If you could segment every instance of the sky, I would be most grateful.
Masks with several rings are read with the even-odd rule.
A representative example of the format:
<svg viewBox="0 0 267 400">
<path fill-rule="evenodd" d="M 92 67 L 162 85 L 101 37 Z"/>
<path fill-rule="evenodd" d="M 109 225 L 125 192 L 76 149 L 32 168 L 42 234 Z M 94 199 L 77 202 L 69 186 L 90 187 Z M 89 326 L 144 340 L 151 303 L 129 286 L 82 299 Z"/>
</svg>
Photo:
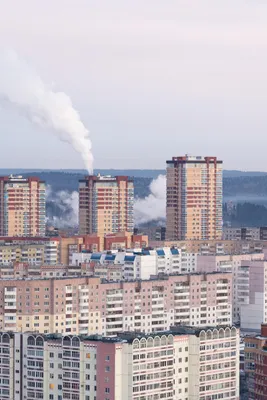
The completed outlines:
<svg viewBox="0 0 267 400">
<path fill-rule="evenodd" d="M 223 160 L 225 169 L 259 170 L 267 171 L 266 151 L 267 141 L 267 78 L 267 2 L 256 0 L 164 0 L 48 0 L 44 1 L 28 0 L 0 0 L 0 49 L 13 49 L 35 69 L 45 82 L 69 95 L 83 122 L 90 132 L 93 148 L 95 168 L 147 168 L 164 169 L 166 159 L 187 153 L 193 155 L 214 155 Z M 32 124 L 21 115 L 1 105 L 0 110 L 0 124 L 1 148 L 0 168 L 83 168 L 82 159 L 68 143 L 62 142 L 48 130 L 43 130 Z"/>
</svg>

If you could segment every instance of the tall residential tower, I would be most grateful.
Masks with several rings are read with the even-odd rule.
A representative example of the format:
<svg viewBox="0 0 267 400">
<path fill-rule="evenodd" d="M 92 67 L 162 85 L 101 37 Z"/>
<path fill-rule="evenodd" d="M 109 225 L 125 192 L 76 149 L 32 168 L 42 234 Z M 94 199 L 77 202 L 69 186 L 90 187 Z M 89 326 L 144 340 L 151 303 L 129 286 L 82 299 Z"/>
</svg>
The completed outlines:
<svg viewBox="0 0 267 400">
<path fill-rule="evenodd" d="M 80 234 L 87 234 L 96 233 L 99 235 L 104 235 L 110 233 L 115 233 L 124 231 L 133 232 L 133 212 L 134 190 L 133 181 L 126 176 L 118 176 L 114 177 L 97 175 L 99 176 L 88 176 L 84 179 L 79 181 L 79 228 Z"/>
<path fill-rule="evenodd" d="M 12 176 L 6 177 L 0 177 L 0 236 L 45 236 L 45 183 L 36 177 L 23 178 L 22 176 Z"/>
<path fill-rule="evenodd" d="M 186 155 L 181 157 L 173 157 L 172 160 L 167 161 L 167 181 L 166 228 L 166 238 L 174 240 L 202 240 L 221 239 L 222 233 L 222 162 L 215 157 L 195 157 Z"/>
</svg>

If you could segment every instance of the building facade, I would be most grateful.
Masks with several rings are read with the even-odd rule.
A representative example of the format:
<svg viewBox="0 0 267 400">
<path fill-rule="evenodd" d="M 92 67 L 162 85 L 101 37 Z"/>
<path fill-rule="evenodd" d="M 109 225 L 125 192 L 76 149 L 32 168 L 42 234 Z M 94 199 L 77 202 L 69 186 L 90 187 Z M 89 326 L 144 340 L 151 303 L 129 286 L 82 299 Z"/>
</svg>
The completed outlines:
<svg viewBox="0 0 267 400">
<path fill-rule="evenodd" d="M 248 400 L 267 400 L 267 325 L 262 323 L 261 328 L 261 333 L 258 335 L 247 336 L 244 338 L 245 346 L 244 355 L 245 353 L 245 372 L 247 376 L 247 383 L 249 394 Z"/>
<path fill-rule="evenodd" d="M 142 281 L 108 282 L 95 277 L 84 276 L 80 277 L 53 277 L 47 276 L 43 279 L 39 278 L 1 279 L 0 284 L 0 330 L 25 332 L 34 330 L 43 333 L 92 334 L 102 334 L 106 336 L 113 336 L 126 331 L 153 332 L 167 330 L 173 325 L 212 326 L 232 324 L 232 278 L 230 273 L 218 273 L 161 276 Z"/>
<path fill-rule="evenodd" d="M 223 228 L 223 239 L 226 240 L 266 240 L 265 238 L 266 236 L 265 231 L 267 231 L 267 228 L 262 227 L 260 228 L 243 227 L 235 228 L 234 228 L 227 227 Z"/>
<path fill-rule="evenodd" d="M 167 195 L 166 218 L 166 238 L 170 240 L 219 239 L 222 237 L 222 162 L 215 157 L 192 157 L 187 155 L 182 157 L 173 157 L 171 161 L 167 161 Z"/>
<path fill-rule="evenodd" d="M 88 176 L 84 179 L 79 181 L 79 228 L 80 234 L 87 234 L 96 233 L 101 236 L 110 233 L 115 233 L 124 231 L 133 233 L 134 226 L 133 215 L 134 188 L 133 181 L 126 176 L 118 176 L 114 177 L 97 175 L 99 176 Z"/>
<path fill-rule="evenodd" d="M 158 247 L 176 247 L 186 252 L 191 253 L 195 253 L 205 255 L 218 255 L 241 254 L 248 254 L 258 252 L 263 252 L 267 247 L 267 241 L 263 240 L 197 240 L 177 240 L 153 241 L 149 240 L 149 246 L 157 248 Z"/>
<path fill-rule="evenodd" d="M 5 236 L 45 236 L 45 219 L 46 215 L 45 200 L 45 183 L 36 177 L 23 178 L 22 176 L 11 176 L 7 177 L 0 177 L 0 235 Z"/>
<path fill-rule="evenodd" d="M 52 400 L 153 400 L 157 399 L 184 400 L 201 400 L 225 398 L 231 400 L 239 400 L 239 331 L 234 327 L 225 327 L 196 329 L 188 328 L 176 328 L 170 331 L 148 335 L 140 334 L 124 334 L 116 338 L 108 338 L 100 336 L 76 336 L 42 335 L 31 333 L 0 333 L 0 348 L 1 352 L 0 365 L 0 397 L 4 400 L 33 400 L 37 399 Z"/>
<path fill-rule="evenodd" d="M 11 265 L 17 262 L 22 263 L 26 263 L 32 265 L 39 266 L 45 264 L 55 265 L 60 263 L 59 242 L 59 238 L 35 237 L 0 237 L 0 266 L 6 266 Z"/>
<path fill-rule="evenodd" d="M 233 322 L 239 324 L 242 329 L 251 330 L 260 330 L 261 323 L 267 321 L 267 308 L 265 304 L 265 298 L 267 294 L 265 287 L 267 280 L 265 277 L 267 272 L 267 264 L 264 253 L 254 253 L 250 254 L 230 255 L 209 255 L 205 256 L 201 255 L 197 255 L 196 271 L 201 273 L 214 271 L 231 272 L 233 280 Z"/>
<path fill-rule="evenodd" d="M 117 250 L 124 250 L 128 248 L 137 248 L 141 249 L 148 246 L 148 240 L 147 236 L 141 235 L 133 235 L 128 232 L 118 232 L 120 233 L 102 235 L 102 236 L 96 234 L 84 235 L 68 237 L 59 237 L 60 263 L 65 265 L 72 264 L 73 253 L 78 253 L 83 251 L 94 252 L 98 252 L 106 250 L 110 251 Z"/>
<path fill-rule="evenodd" d="M 158 274 L 173 274 L 190 273 L 196 271 L 196 266 L 197 254 L 187 253 L 174 247 L 165 247 L 156 249 L 148 248 L 138 248 L 133 250 L 119 251 L 114 250 L 110 251 L 95 253 L 84 251 L 73 254 L 71 264 L 76 266 L 84 264 L 92 267 L 95 272 L 98 268 L 100 265 L 108 271 L 111 265 L 113 265 L 121 268 L 123 280 L 147 279 Z"/>
</svg>

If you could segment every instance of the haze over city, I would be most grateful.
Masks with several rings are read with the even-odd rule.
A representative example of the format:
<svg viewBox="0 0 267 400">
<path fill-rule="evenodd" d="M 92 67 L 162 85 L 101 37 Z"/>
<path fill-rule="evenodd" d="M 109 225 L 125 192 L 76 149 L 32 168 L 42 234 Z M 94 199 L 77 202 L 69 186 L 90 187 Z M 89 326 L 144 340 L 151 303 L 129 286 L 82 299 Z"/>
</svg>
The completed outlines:
<svg viewBox="0 0 267 400">
<path fill-rule="evenodd" d="M 124 1 L 63 0 L 39 2 L 35 0 L 11 0 L 0 9 L 0 127 L 1 131 L 0 196 L 0 400 L 218 400 L 267 400 L 267 168 L 265 160 L 266 136 L 267 3 L 256 1 L 166 0 Z"/>
<path fill-rule="evenodd" d="M 259 1 L 166 1 L 98 1 L 47 1 L 42 3 L 31 0 L 20 2 L 12 0 L 5 3 L 0 16 L 0 48 L 14 50 L 33 67 L 46 83 L 51 84 L 56 91 L 62 91 L 71 97 L 74 106 L 79 112 L 92 140 L 96 168 L 164 168 L 166 159 L 174 152 L 178 154 L 215 154 L 224 159 L 225 169 L 267 170 L 265 162 L 266 102 L 267 85 L 265 75 L 267 64 L 267 47 L 266 26 L 267 4 Z M 5 149 L 0 162 L 0 167 L 21 168 L 85 168 L 81 158 L 67 143 L 60 142 L 48 129 L 44 132 L 11 110 L 1 107 L 0 118 L 2 132 L 2 145 Z"/>
</svg>

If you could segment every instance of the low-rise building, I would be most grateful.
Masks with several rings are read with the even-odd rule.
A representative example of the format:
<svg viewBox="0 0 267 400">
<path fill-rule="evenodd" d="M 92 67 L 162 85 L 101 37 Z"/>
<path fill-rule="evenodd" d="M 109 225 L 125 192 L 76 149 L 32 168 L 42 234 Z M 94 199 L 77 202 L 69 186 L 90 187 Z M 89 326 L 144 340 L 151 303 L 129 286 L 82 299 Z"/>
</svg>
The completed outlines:
<svg viewBox="0 0 267 400">
<path fill-rule="evenodd" d="M 243 227 L 231 228 L 233 227 L 226 227 L 224 228 L 223 229 L 223 239 L 226 240 L 261 240 L 261 236 L 260 234 L 261 228 Z"/>
<path fill-rule="evenodd" d="M 116 265 L 121 266 L 123 279 L 127 280 L 140 279 L 148 279 L 152 276 L 162 273 L 164 274 L 193 272 L 195 269 L 194 267 L 196 263 L 196 255 L 192 255 L 187 253 L 183 253 L 176 248 L 169 248 L 167 247 L 154 249 L 150 248 L 141 248 L 133 250 L 105 252 L 99 253 L 93 253 L 85 251 L 73 254 L 72 261 L 72 265 L 82 265 L 82 263 L 87 263 L 93 266 L 100 265 L 106 266 L 111 265 Z"/>
<path fill-rule="evenodd" d="M 50 264 L 55 264 L 59 263 L 59 242 L 58 238 L 47 238 L 41 237 L 37 238 L 19 237 L 0 237 L 0 265 L 8 265 L 15 262 L 23 263 L 27 263 L 33 265 L 40 265 L 45 263 Z"/>
<path fill-rule="evenodd" d="M 72 263 L 73 254 L 78 253 L 82 251 L 97 252 L 116 250 L 124 250 L 130 248 L 139 248 L 141 249 L 147 247 L 148 243 L 148 238 L 144 235 L 134 235 L 128 232 L 120 232 L 112 234 L 106 234 L 101 236 L 96 234 L 80 235 L 69 237 L 59 237 L 60 245 L 60 251 L 59 262 L 63 264 L 67 265 Z"/>
</svg>

